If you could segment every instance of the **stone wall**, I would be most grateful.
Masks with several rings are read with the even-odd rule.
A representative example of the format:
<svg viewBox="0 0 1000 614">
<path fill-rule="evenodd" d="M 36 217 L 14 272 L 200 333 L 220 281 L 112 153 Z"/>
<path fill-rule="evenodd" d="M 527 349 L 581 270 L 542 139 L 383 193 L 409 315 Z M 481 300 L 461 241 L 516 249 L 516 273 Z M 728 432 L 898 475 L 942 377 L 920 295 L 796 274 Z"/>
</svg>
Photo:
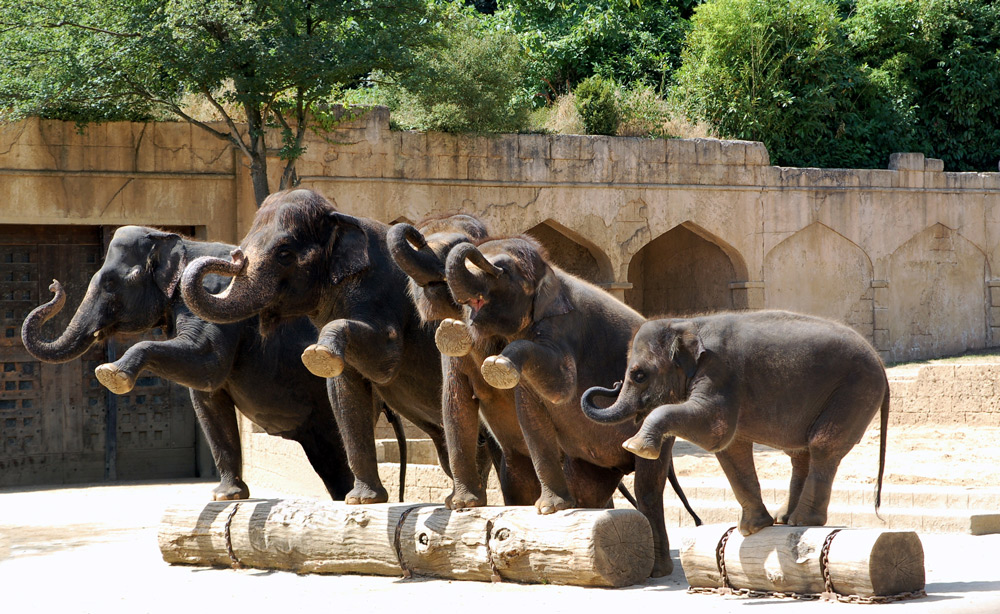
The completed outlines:
<svg viewBox="0 0 1000 614">
<path fill-rule="evenodd" d="M 890 369 L 891 400 L 890 423 L 896 425 L 922 425 L 926 424 L 961 425 L 971 428 L 982 427 L 1000 427 L 1000 363 L 950 363 L 929 364 L 907 369 Z"/>
<path fill-rule="evenodd" d="M 849 323 L 869 339 L 887 361 L 911 360 L 1000 345 L 1000 173 L 946 173 L 941 162 L 915 154 L 894 154 L 886 170 L 803 169 L 772 166 L 761 143 L 701 139 L 680 140 L 544 135 L 467 136 L 391 131 L 386 109 L 376 109 L 324 138 L 311 137 L 298 169 L 303 185 L 322 192 L 344 211 L 389 222 L 462 211 L 480 215 L 496 235 L 530 233 L 548 247 L 555 261 L 599 284 L 648 315 L 728 308 L 782 308 L 814 313 Z M 247 172 L 239 153 L 195 127 L 181 123 L 100 125 L 79 134 L 72 123 L 29 121 L 0 129 L 0 224 L 147 224 L 196 226 L 198 237 L 235 242 L 246 232 L 255 211 Z"/>
</svg>

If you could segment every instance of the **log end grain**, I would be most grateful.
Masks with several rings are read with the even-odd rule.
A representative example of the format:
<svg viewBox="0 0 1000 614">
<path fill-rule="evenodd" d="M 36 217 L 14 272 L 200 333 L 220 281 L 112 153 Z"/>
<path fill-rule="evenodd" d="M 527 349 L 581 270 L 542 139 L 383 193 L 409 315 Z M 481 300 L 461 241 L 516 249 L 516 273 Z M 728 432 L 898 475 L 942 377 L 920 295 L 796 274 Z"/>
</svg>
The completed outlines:
<svg viewBox="0 0 1000 614">
<path fill-rule="evenodd" d="M 924 552 L 919 537 L 915 532 L 905 531 L 890 531 L 878 535 L 871 547 L 869 563 L 871 586 L 871 594 L 879 596 L 893 595 L 922 590 L 925 586 L 925 569 Z"/>
<path fill-rule="evenodd" d="M 610 510 L 598 518 L 594 527 L 594 568 L 607 582 L 609 586 L 620 587 L 643 582 L 651 573 L 654 562 L 654 549 L 651 529 L 645 517 L 639 514 L 614 512 L 625 512 L 629 510 Z"/>
</svg>

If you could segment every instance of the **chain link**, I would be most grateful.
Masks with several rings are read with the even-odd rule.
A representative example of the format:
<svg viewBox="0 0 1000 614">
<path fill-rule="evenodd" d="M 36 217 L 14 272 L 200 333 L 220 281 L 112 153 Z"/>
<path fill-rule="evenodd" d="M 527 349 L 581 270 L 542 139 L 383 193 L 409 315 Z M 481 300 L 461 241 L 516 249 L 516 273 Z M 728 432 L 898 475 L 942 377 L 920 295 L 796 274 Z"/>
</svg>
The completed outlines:
<svg viewBox="0 0 1000 614">
<path fill-rule="evenodd" d="M 234 504 L 232 509 L 228 516 L 224 526 L 224 534 L 227 553 L 231 561 L 231 565 L 233 569 L 243 569 L 244 565 L 239 560 L 236 555 L 232 544 L 231 533 L 231 527 L 233 519 L 239 509 L 240 501 Z"/>
</svg>

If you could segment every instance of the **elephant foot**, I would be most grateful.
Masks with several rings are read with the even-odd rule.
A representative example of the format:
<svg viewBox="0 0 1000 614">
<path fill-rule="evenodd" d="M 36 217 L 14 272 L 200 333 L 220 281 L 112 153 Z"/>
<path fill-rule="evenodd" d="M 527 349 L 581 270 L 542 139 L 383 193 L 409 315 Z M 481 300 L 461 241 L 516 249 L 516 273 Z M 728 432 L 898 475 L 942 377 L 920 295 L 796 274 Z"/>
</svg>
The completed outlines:
<svg viewBox="0 0 1000 614">
<path fill-rule="evenodd" d="M 487 505 L 487 497 L 485 493 L 475 494 L 465 489 L 457 488 L 445 498 L 445 508 L 452 510 L 458 510 L 470 508 L 483 507 Z"/>
<path fill-rule="evenodd" d="M 827 514 L 825 510 L 822 511 L 800 512 L 797 507 L 789 516 L 785 523 L 790 526 L 822 526 L 826 524 L 827 518 Z"/>
<path fill-rule="evenodd" d="M 749 513 L 745 510 L 742 512 L 739 527 L 740 533 L 745 537 L 756 533 L 762 529 L 774 525 L 774 520 L 765 509 L 760 511 Z"/>
<path fill-rule="evenodd" d="M 380 487 L 376 489 L 365 485 L 356 485 L 345 497 L 345 503 L 349 505 L 380 503 L 384 503 L 388 502 L 388 493 L 384 488 Z"/>
<path fill-rule="evenodd" d="M 471 351 L 473 344 L 473 339 L 464 321 L 449 318 L 442 321 L 435 332 L 435 342 L 440 352 L 445 355 L 455 357 L 465 356 Z"/>
<path fill-rule="evenodd" d="M 507 358 L 503 356 L 491 356 L 485 359 L 481 367 L 481 372 L 486 382 L 495 388 L 502 389 L 510 389 L 515 387 L 518 383 L 520 379 L 520 374 L 512 362 Z"/>
<path fill-rule="evenodd" d="M 112 363 L 107 363 L 99 365 L 95 369 L 95 376 L 101 384 L 113 393 L 119 395 L 126 394 L 134 388 L 135 380 L 126 373 L 118 368 Z"/>
<path fill-rule="evenodd" d="M 671 575 L 674 569 L 674 565 L 672 560 L 668 553 L 666 556 L 657 558 L 659 559 L 654 561 L 654 565 L 649 577 L 657 578 Z"/>
<path fill-rule="evenodd" d="M 655 443 L 651 441 L 640 432 L 622 443 L 622 447 L 635 455 L 645 459 L 654 460 L 659 458 L 661 451 L 662 439 Z"/>
<path fill-rule="evenodd" d="M 572 497 L 564 498 L 553 493 L 545 493 L 535 502 L 535 506 L 539 514 L 545 515 L 553 513 L 560 510 L 569 509 L 576 507 L 576 503 Z"/>
<path fill-rule="evenodd" d="M 227 482 L 221 483 L 213 490 L 213 501 L 223 501 L 248 499 L 250 495 L 249 487 L 241 480 L 237 479 L 235 481 L 228 483 Z"/>
<path fill-rule="evenodd" d="M 306 348 L 301 355 L 302 364 L 313 374 L 319 377 L 325 378 L 336 377 L 342 374 L 345 364 L 344 359 L 333 354 L 329 348 L 319 344 L 313 344 Z"/>
</svg>

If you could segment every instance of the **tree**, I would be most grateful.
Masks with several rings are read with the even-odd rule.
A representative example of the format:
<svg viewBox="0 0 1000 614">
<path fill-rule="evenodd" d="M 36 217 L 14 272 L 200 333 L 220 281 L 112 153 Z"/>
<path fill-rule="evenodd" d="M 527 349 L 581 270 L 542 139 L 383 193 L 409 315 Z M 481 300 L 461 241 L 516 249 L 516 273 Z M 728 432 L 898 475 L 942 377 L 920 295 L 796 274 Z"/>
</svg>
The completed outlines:
<svg viewBox="0 0 1000 614">
<path fill-rule="evenodd" d="M 413 49 L 429 41 L 432 6 L 423 0 L 124 0 L 0 0 L 0 104 L 10 118 L 38 115 L 86 122 L 113 119 L 146 119 L 157 113 L 174 115 L 232 143 L 247 159 L 258 206 L 269 192 L 265 130 L 272 126 L 281 130 L 282 189 L 296 184 L 295 160 L 302 154 L 304 134 L 335 90 L 358 81 L 373 70 L 398 71 L 410 66 Z M 184 96 L 200 96 L 223 117 L 225 130 L 199 120 L 185 111 Z"/>
</svg>

